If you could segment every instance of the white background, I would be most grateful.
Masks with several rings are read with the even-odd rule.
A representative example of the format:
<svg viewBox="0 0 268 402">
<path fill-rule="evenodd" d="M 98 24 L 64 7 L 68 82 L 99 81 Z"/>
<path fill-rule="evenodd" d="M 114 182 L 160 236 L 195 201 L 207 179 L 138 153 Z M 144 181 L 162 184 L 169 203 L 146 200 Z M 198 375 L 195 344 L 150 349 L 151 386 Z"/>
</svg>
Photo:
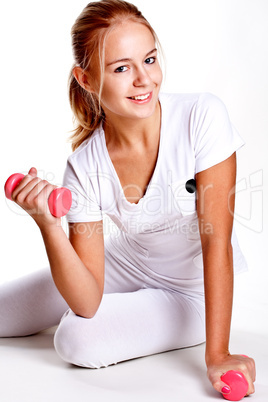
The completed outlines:
<svg viewBox="0 0 268 402">
<path fill-rule="evenodd" d="M 239 153 L 236 230 L 249 266 L 249 272 L 236 278 L 235 307 L 233 325 L 253 331 L 267 331 L 268 283 L 267 250 L 268 246 L 267 217 L 268 160 L 267 156 L 268 114 L 268 59 L 267 50 L 268 28 L 268 0 L 145 0 L 134 0 L 134 4 L 138 6 L 157 32 L 165 52 L 166 60 L 166 78 L 161 90 L 172 92 L 212 92 L 221 98 L 226 105 L 233 123 L 247 143 Z M 0 8 L 1 62 L 1 185 L 3 189 L 6 178 L 14 172 L 26 172 L 32 165 L 38 169 L 39 175 L 57 184 L 61 184 L 67 156 L 71 152 L 70 145 L 66 141 L 72 129 L 72 118 L 67 95 L 67 79 L 72 62 L 72 55 L 70 43 L 70 29 L 75 19 L 87 2 L 82 0 L 49 0 L 42 2 L 31 0 L 2 2 Z M 5 199 L 3 191 L 0 199 L 1 217 L 1 261 L 0 282 L 4 282 L 47 265 L 47 258 L 39 231 L 32 219 L 15 205 Z"/>
</svg>

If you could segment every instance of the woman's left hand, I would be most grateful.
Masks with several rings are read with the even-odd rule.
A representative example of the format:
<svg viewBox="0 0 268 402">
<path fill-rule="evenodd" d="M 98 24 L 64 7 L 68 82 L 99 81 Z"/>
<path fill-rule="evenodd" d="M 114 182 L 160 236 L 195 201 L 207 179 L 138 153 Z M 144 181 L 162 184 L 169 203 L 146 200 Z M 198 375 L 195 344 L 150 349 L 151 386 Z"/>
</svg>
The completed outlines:
<svg viewBox="0 0 268 402">
<path fill-rule="evenodd" d="M 255 363 L 253 359 L 242 355 L 235 355 L 227 354 L 223 356 L 218 356 L 207 360 L 207 374 L 209 379 L 213 386 L 218 392 L 228 394 L 228 385 L 221 380 L 221 376 L 225 373 L 230 370 L 235 370 L 241 372 L 245 377 L 248 383 L 248 387 L 247 396 L 255 392 L 254 383 L 256 375 L 255 367 Z"/>
</svg>

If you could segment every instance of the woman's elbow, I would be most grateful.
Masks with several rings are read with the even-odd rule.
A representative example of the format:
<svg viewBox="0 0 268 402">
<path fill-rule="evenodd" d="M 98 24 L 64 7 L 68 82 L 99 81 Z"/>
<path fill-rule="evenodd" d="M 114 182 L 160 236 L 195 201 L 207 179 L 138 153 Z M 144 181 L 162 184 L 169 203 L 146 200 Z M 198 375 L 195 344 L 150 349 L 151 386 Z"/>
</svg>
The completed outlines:
<svg viewBox="0 0 268 402">
<path fill-rule="evenodd" d="M 69 306 L 74 313 L 78 316 L 88 319 L 90 319 L 94 317 L 98 310 L 101 303 L 102 297 L 102 295 L 100 295 L 97 300 L 91 301 L 93 300 L 85 301 L 77 306 L 77 304 L 73 306 Z"/>
</svg>

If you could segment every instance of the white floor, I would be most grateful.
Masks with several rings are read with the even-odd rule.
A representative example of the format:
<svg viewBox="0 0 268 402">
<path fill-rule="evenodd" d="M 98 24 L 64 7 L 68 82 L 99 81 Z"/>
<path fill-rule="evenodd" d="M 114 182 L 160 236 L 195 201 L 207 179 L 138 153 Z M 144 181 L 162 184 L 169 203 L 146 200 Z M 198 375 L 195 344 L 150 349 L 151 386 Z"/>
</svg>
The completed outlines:
<svg viewBox="0 0 268 402">
<path fill-rule="evenodd" d="M 179 350 L 125 362 L 103 369 L 94 370 L 75 367 L 67 364 L 60 360 L 53 348 L 53 339 L 54 327 L 37 335 L 23 338 L 0 339 L 0 402 L 59 402 L 88 401 L 145 402 L 181 401 L 185 402 L 220 401 L 222 397 L 210 385 L 206 377 L 206 372 L 204 362 L 204 344 L 191 348 Z M 268 358 L 268 336 L 235 330 L 232 331 L 231 348 L 238 353 L 247 353 L 255 358 L 258 371 L 255 394 L 246 400 L 254 402 L 266 402 L 268 397 L 268 370 L 267 366 Z"/>
</svg>

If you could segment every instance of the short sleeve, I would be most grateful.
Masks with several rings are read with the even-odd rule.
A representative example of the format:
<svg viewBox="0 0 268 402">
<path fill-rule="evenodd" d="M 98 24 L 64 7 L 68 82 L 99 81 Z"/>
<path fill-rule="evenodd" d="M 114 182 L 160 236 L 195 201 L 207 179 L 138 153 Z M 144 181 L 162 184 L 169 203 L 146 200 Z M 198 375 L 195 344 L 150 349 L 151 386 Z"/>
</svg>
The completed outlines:
<svg viewBox="0 0 268 402">
<path fill-rule="evenodd" d="M 103 219 L 102 212 L 96 196 L 96 179 L 95 181 L 92 180 L 90 175 L 82 171 L 69 160 L 68 160 L 64 175 L 63 184 L 66 187 L 71 191 L 72 195 L 72 205 L 67 215 L 67 219 L 69 223 L 82 222 L 86 222 L 99 221 Z"/>
<path fill-rule="evenodd" d="M 237 150 L 244 145 L 244 142 L 236 130 L 231 124 L 228 113 L 224 104 L 220 99 L 213 95 L 208 93 L 200 95 L 196 103 L 193 108 L 191 116 L 190 127 L 191 135 L 194 149 L 196 165 L 196 174 L 223 161 L 232 155 Z"/>
</svg>

